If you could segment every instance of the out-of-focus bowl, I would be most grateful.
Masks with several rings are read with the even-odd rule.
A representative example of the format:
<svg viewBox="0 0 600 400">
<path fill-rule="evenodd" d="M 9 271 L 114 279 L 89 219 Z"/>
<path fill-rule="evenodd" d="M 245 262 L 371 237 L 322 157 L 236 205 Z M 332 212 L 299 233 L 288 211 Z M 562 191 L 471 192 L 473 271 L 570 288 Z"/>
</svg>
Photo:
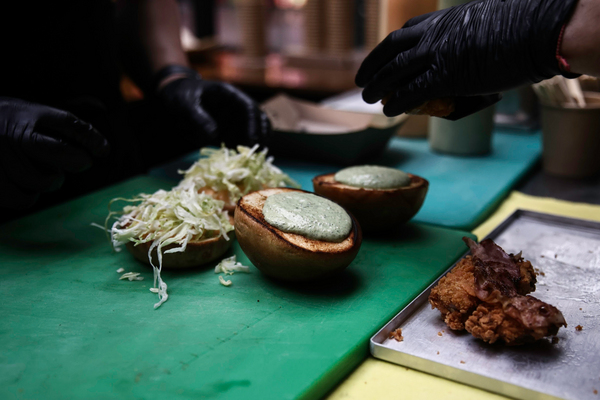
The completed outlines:
<svg viewBox="0 0 600 400">
<path fill-rule="evenodd" d="M 343 111 L 326 108 L 313 103 L 297 100 L 284 96 L 278 96 L 263 104 L 262 108 L 268 114 L 273 126 L 273 136 L 269 145 L 270 152 L 277 156 L 345 165 L 360 163 L 377 157 L 385 150 L 389 141 L 409 116 L 403 115 L 393 118 L 363 113 Z"/>
</svg>

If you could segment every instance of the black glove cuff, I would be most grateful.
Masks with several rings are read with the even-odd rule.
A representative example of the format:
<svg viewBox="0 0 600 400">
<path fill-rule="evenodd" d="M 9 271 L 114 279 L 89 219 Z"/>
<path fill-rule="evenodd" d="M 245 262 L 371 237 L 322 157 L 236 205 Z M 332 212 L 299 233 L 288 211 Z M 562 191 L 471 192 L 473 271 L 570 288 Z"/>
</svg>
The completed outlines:
<svg viewBox="0 0 600 400">
<path fill-rule="evenodd" d="M 153 87 L 153 93 L 157 93 L 159 86 L 164 79 L 174 74 L 183 75 L 192 79 L 202 80 L 201 75 L 195 70 L 191 68 L 185 66 L 179 65 L 173 64 L 175 65 L 168 65 L 162 68 L 154 75 L 153 80 L 152 89 Z"/>
</svg>

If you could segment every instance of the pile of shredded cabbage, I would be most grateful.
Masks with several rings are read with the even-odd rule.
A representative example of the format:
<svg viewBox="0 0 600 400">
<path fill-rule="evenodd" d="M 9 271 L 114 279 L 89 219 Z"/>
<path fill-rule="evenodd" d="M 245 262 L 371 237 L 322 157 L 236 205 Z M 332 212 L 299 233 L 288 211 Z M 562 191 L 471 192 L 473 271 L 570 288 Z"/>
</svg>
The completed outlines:
<svg viewBox="0 0 600 400">
<path fill-rule="evenodd" d="M 202 148 L 200 152 L 201 158 L 188 169 L 179 173 L 185 175 L 178 187 L 186 188 L 195 185 L 199 188 L 208 187 L 217 192 L 224 190 L 228 191 L 231 203 L 237 202 L 242 196 L 251 192 L 270 187 L 300 187 L 297 183 L 273 164 L 273 157 L 267 157 L 268 149 L 258 151 L 258 144 L 251 148 L 243 146 L 237 146 L 237 151 L 223 146 L 219 149 L 209 148 Z"/>
<path fill-rule="evenodd" d="M 106 222 L 116 215 L 122 214 L 110 229 L 112 245 L 118 251 L 121 245 L 132 242 L 136 245 L 143 243 L 152 243 L 147 253 L 154 272 L 154 287 L 149 290 L 158 294 L 159 302 L 154 305 L 155 309 L 161 306 L 168 298 L 167 285 L 161 278 L 163 248 L 170 245 L 177 245 L 163 252 L 167 253 L 183 252 L 189 242 L 223 235 L 224 239 L 229 240 L 227 233 L 234 229 L 230 223 L 227 212 L 223 211 L 224 202 L 215 199 L 204 193 L 198 193 L 198 187 L 191 183 L 187 188 L 176 187 L 169 191 L 159 190 L 153 194 L 140 194 L 132 199 L 116 198 L 111 203 L 120 200 L 138 204 L 125 206 L 121 212 L 110 212 Z M 153 264 L 151 254 L 155 248 L 158 252 L 158 266 Z"/>
</svg>

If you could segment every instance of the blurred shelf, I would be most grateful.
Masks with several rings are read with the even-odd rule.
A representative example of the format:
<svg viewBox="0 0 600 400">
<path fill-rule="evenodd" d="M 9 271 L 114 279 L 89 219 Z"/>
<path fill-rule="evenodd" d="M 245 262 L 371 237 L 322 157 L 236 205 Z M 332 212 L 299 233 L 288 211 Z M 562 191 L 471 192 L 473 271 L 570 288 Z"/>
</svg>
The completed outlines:
<svg viewBox="0 0 600 400">
<path fill-rule="evenodd" d="M 292 96 L 318 101 L 355 88 L 354 78 L 358 65 L 352 63 L 328 68 L 305 65 L 290 64 L 285 56 L 280 54 L 270 54 L 261 58 L 250 58 L 233 52 L 223 51 L 212 52 L 211 57 L 203 62 L 193 62 L 193 67 L 197 70 L 207 79 L 224 81 L 233 84 L 246 91 L 257 101 L 261 101 L 277 93 L 284 92 Z"/>
<path fill-rule="evenodd" d="M 345 63 L 337 65 L 314 67 L 308 62 L 303 65 L 296 63 L 292 65 L 284 55 L 278 54 L 272 54 L 259 58 L 249 58 L 233 52 L 213 49 L 200 53 L 190 54 L 190 61 L 193 67 L 206 79 L 227 82 L 234 85 L 244 91 L 256 101 L 261 102 L 279 93 L 283 92 L 292 96 L 308 100 L 319 101 L 356 88 L 354 81 L 355 74 L 358 68 L 358 63 Z M 133 101 L 141 99 L 143 95 L 137 86 L 125 76 L 121 82 L 121 91 L 126 101 Z"/>
</svg>

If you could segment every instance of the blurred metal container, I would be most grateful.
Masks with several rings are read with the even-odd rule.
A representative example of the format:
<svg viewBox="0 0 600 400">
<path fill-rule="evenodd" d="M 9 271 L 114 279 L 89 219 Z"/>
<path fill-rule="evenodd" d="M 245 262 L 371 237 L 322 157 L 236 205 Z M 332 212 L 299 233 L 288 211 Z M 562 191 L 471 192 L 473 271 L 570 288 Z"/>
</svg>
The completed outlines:
<svg viewBox="0 0 600 400">
<path fill-rule="evenodd" d="M 308 0 L 303 8 L 304 18 L 305 48 L 310 51 L 322 51 L 325 46 L 325 28 L 324 19 L 325 15 L 324 8 L 324 3 L 320 0 Z"/>
<path fill-rule="evenodd" d="M 267 49 L 265 28 L 266 22 L 266 9 L 265 0 L 236 0 L 235 4 L 237 8 L 238 16 L 238 21 L 240 25 L 242 47 L 244 55 L 251 57 L 263 57 L 268 53 Z"/>
<path fill-rule="evenodd" d="M 552 175 L 575 178 L 591 177 L 600 173 L 600 93 L 584 92 L 587 106 L 583 108 L 567 105 L 561 106 L 542 104 L 543 161 L 543 167 L 546 172 Z"/>
<path fill-rule="evenodd" d="M 443 9 L 459 5 L 469 2 L 473 0 L 438 0 L 438 9 Z"/>
<path fill-rule="evenodd" d="M 354 2 L 346 0 L 325 0 L 325 23 L 326 29 L 325 46 L 329 53 L 335 55 L 339 55 L 348 54 L 352 52 L 354 45 Z"/>
<path fill-rule="evenodd" d="M 462 156 L 477 155 L 483 155 L 491 152 L 492 142 L 492 134 L 494 127 L 494 119 L 495 107 L 492 106 L 456 121 L 452 121 L 440 118 L 432 117 L 429 121 L 429 144 L 431 149 L 437 152 Z"/>
</svg>

